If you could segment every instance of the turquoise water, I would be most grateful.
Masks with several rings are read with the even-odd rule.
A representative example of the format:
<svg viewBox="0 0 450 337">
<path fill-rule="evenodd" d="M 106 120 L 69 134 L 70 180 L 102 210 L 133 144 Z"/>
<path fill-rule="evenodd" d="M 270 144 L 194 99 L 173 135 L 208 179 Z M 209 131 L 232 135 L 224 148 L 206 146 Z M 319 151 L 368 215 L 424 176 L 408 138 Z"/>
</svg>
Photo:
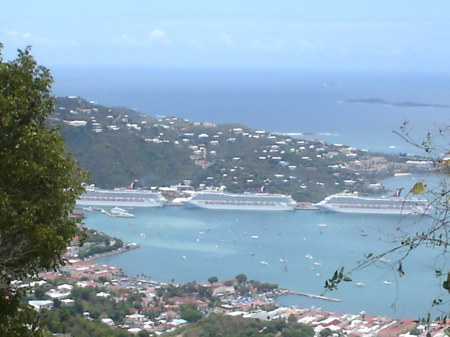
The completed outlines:
<svg viewBox="0 0 450 337">
<path fill-rule="evenodd" d="M 322 292 L 325 279 L 331 277 L 334 271 L 341 266 L 350 269 L 363 259 L 365 253 L 380 253 L 394 247 L 389 242 L 399 225 L 399 218 L 395 216 L 324 213 L 317 211 L 305 210 L 290 212 L 219 211 L 194 209 L 173 206 L 160 209 L 132 209 L 135 218 L 112 218 L 99 212 L 87 212 L 86 225 L 129 242 L 136 242 L 142 247 L 125 254 L 120 254 L 97 260 L 98 264 L 106 264 L 121 268 L 127 275 L 134 276 L 144 273 L 156 281 L 182 283 L 193 281 L 205 283 L 209 277 L 216 276 L 221 280 L 234 278 L 237 274 L 244 273 L 248 278 L 265 282 L 277 283 L 280 287 L 307 293 L 318 294 Z M 423 317 L 430 308 L 430 303 L 440 292 L 442 280 L 435 277 L 432 265 L 442 263 L 433 250 L 417 249 L 403 263 L 405 277 L 399 278 L 396 271 L 397 265 L 380 262 L 353 275 L 354 282 L 341 285 L 338 291 L 328 292 L 327 296 L 343 300 L 339 302 L 332 302 L 291 295 L 279 298 L 278 304 L 306 307 L 313 306 L 336 312 L 358 313 L 364 310 L 370 315 L 385 315 L 391 317 Z M 429 220 L 425 219 L 416 224 L 417 216 L 402 220 L 402 227 L 408 226 L 408 231 L 415 232 L 425 228 Z M 387 188 L 398 187 L 399 178 L 384 181 Z M 393 262 L 399 258 L 400 254 L 391 254 L 385 257 Z M 400 178 L 406 183 L 413 184 L 412 176 Z M 364 282 L 366 287 L 356 286 L 355 282 Z M 307 254 L 313 255 L 312 259 L 305 258 Z M 382 283 L 387 280 L 393 283 L 389 285 Z M 362 230 L 368 236 L 361 236 Z M 284 264 L 280 259 L 288 260 Z M 288 271 L 282 270 L 286 266 Z"/>
</svg>

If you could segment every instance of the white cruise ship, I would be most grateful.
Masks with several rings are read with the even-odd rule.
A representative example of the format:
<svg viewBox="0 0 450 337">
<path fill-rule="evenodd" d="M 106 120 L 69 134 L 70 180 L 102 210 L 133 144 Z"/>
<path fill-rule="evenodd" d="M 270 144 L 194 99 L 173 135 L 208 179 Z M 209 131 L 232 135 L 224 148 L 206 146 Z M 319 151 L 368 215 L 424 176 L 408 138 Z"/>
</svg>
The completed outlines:
<svg viewBox="0 0 450 337">
<path fill-rule="evenodd" d="M 254 193 L 236 194 L 219 191 L 201 191 L 194 194 L 189 198 L 183 202 L 185 206 L 190 207 L 210 209 L 231 210 L 251 210 L 274 211 L 279 211 L 294 210 L 296 206 L 296 202 L 289 196 L 276 194 L 260 193 Z"/>
<path fill-rule="evenodd" d="M 108 190 L 91 187 L 86 188 L 86 191 L 79 198 L 76 203 L 79 206 L 90 206 L 133 207 L 161 207 L 166 204 L 167 200 L 160 192 L 155 192 L 147 190 L 134 189 L 134 181 L 129 187 L 125 188 Z"/>
<path fill-rule="evenodd" d="M 344 192 L 326 197 L 325 199 L 314 205 L 318 208 L 323 211 L 339 212 L 344 213 L 377 214 L 405 215 L 414 214 L 421 215 L 426 214 L 430 211 L 430 206 L 427 200 L 423 199 L 400 197 L 401 187 L 390 197 L 362 197 L 355 193 Z"/>
</svg>

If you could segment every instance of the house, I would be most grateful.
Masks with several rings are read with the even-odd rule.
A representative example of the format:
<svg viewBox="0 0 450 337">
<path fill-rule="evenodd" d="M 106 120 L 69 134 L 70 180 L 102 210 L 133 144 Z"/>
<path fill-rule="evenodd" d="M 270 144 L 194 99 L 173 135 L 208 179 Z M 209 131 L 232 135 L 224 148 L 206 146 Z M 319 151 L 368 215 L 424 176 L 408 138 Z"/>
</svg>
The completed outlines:
<svg viewBox="0 0 450 337">
<path fill-rule="evenodd" d="M 70 293 L 72 291 L 73 287 L 72 285 L 66 284 L 61 284 L 63 285 L 59 285 L 57 288 L 60 293 Z"/>
<path fill-rule="evenodd" d="M 39 312 L 42 309 L 52 309 L 54 304 L 55 303 L 51 300 L 36 300 L 32 301 L 28 301 L 28 304 L 33 307 L 35 308 L 35 310 Z"/>
<path fill-rule="evenodd" d="M 416 324 L 415 320 L 406 318 L 397 321 L 384 328 L 380 329 L 377 333 L 377 337 L 395 337 L 401 335 L 399 334 L 404 334 L 411 331 L 415 328 L 417 324 Z"/>
<path fill-rule="evenodd" d="M 63 299 L 62 298 L 61 303 L 66 305 L 67 306 L 71 306 L 73 305 L 75 301 L 72 299 Z"/>
<path fill-rule="evenodd" d="M 161 316 L 164 320 L 169 321 L 171 321 L 177 318 L 178 318 L 178 314 L 174 311 L 173 310 L 169 310 L 167 311 L 162 313 Z"/>
<path fill-rule="evenodd" d="M 194 304 L 196 305 L 198 310 L 201 311 L 207 310 L 208 306 L 206 303 L 190 298 L 185 298 L 174 296 L 175 297 L 171 297 L 167 300 L 173 302 L 178 305 L 183 304 L 189 303 Z"/>
<path fill-rule="evenodd" d="M 146 320 L 147 320 L 145 315 L 136 313 L 130 315 L 126 315 L 125 319 L 125 323 L 130 325 L 134 327 L 142 325 Z"/>
<path fill-rule="evenodd" d="M 232 286 L 217 286 L 209 288 L 212 289 L 212 296 L 221 296 L 235 294 L 236 292 L 235 288 Z"/>
<path fill-rule="evenodd" d="M 105 318 L 101 319 L 101 322 L 106 325 L 112 327 L 115 325 L 113 320 L 110 318 Z"/>
</svg>

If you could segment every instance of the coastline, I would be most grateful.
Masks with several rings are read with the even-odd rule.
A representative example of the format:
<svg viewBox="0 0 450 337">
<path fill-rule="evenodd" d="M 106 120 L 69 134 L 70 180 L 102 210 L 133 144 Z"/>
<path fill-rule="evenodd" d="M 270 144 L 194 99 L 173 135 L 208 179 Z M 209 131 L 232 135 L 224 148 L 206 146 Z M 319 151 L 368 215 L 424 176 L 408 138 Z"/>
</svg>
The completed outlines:
<svg viewBox="0 0 450 337">
<path fill-rule="evenodd" d="M 96 254 L 92 256 L 85 258 L 86 261 L 93 261 L 97 259 L 108 257 L 114 255 L 125 253 L 130 251 L 136 249 L 140 248 L 140 246 L 136 244 L 126 244 L 125 247 L 131 247 L 129 248 L 121 248 L 117 250 L 115 250 L 103 253 Z"/>
</svg>

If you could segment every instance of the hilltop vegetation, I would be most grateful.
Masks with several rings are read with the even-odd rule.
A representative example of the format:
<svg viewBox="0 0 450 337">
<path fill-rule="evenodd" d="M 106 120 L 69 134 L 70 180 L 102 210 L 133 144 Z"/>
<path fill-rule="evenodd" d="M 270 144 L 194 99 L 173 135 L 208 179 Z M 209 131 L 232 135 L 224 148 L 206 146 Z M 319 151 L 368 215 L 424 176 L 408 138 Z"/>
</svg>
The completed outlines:
<svg viewBox="0 0 450 337">
<path fill-rule="evenodd" d="M 285 337 L 310 337 L 314 336 L 314 331 L 312 327 L 296 322 L 295 316 L 291 320 L 279 319 L 271 321 L 264 321 L 257 319 L 212 314 L 195 324 L 190 325 L 165 335 L 170 336 L 189 337 L 214 337 L 218 336 L 225 337 L 251 337 L 255 336 L 272 337 L 276 336 Z"/>
<path fill-rule="evenodd" d="M 214 125 L 207 123 L 192 122 L 176 117 L 163 117 L 157 120 L 132 109 L 122 108 L 110 108 L 76 97 L 56 97 L 55 112 L 50 121 L 60 124 L 63 137 L 80 165 L 90 172 L 91 183 L 99 187 L 108 188 L 125 186 L 137 178 L 139 187 L 169 186 L 187 181 L 196 189 L 212 186 L 225 186 L 229 192 L 255 192 L 266 184 L 266 192 L 290 194 L 298 201 L 318 201 L 327 195 L 347 189 L 367 192 L 369 184 L 378 178 L 388 176 L 404 164 L 406 158 L 395 156 L 377 155 L 338 144 L 332 145 L 318 140 L 298 139 L 256 130 L 237 124 Z"/>
</svg>

